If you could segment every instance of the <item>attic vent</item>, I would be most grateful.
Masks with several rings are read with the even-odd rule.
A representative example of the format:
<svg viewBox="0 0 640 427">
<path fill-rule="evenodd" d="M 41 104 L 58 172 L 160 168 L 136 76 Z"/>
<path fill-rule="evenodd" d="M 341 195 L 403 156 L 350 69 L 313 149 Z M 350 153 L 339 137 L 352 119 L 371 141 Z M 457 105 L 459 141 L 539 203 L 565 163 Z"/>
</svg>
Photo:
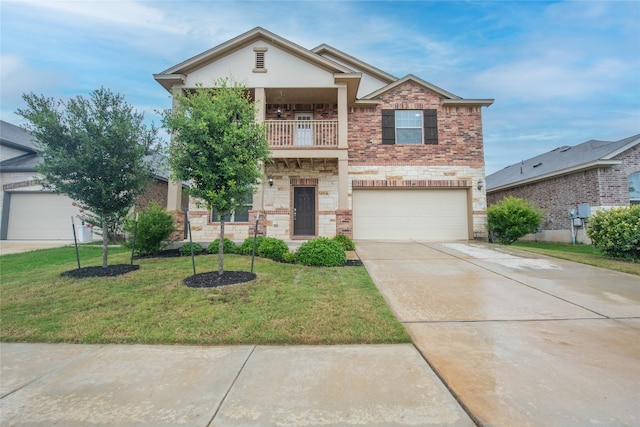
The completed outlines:
<svg viewBox="0 0 640 427">
<path fill-rule="evenodd" d="M 540 163 L 538 163 L 534 165 L 533 164 L 533 168 L 536 168 L 542 165 L 541 161 Z"/>
<path fill-rule="evenodd" d="M 565 152 L 571 149 L 571 147 L 565 147 L 561 149 L 561 152 Z"/>
<path fill-rule="evenodd" d="M 263 72 L 261 73 L 267 72 L 267 70 L 265 66 L 265 54 L 268 48 L 264 47 L 257 47 L 253 49 L 255 53 L 255 66 L 253 70 L 253 72 Z"/>
</svg>

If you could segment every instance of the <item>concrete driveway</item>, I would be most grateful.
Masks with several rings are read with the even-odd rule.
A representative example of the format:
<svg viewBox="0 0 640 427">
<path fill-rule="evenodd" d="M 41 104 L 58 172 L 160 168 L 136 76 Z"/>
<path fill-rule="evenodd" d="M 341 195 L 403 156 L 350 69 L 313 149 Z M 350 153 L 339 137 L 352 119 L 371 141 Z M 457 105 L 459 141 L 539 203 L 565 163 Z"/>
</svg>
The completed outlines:
<svg viewBox="0 0 640 427">
<path fill-rule="evenodd" d="M 357 242 L 357 251 L 374 281 L 398 318 L 407 327 L 416 345 L 434 371 L 478 424 L 497 426 L 578 426 L 592 425 L 623 426 L 640 425 L 640 277 L 482 243 L 399 243 Z"/>
</svg>

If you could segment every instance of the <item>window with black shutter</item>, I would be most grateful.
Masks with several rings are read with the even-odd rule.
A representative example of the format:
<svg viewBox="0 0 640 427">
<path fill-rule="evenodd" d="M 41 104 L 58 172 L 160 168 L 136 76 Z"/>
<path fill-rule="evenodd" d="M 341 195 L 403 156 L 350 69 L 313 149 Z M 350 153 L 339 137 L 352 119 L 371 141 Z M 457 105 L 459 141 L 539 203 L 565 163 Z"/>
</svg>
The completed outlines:
<svg viewBox="0 0 640 427">
<path fill-rule="evenodd" d="M 437 116 L 437 110 L 433 109 L 425 110 L 400 110 L 384 109 L 382 112 L 382 144 L 386 145 L 425 144 L 438 144 Z"/>
</svg>

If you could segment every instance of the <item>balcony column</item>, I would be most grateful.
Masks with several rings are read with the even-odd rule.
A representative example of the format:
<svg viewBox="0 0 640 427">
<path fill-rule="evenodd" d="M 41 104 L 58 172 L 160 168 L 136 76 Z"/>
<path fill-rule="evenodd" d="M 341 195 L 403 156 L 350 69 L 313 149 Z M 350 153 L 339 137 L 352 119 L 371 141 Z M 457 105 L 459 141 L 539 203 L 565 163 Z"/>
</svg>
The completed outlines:
<svg viewBox="0 0 640 427">
<path fill-rule="evenodd" d="M 347 122 L 348 118 L 347 95 L 347 85 L 339 85 L 338 88 L 338 146 L 339 149 L 348 149 L 347 137 L 348 139 L 348 131 Z"/>
<path fill-rule="evenodd" d="M 167 199 L 167 211 L 171 212 L 173 211 L 180 212 L 182 207 L 182 182 L 174 182 L 170 179 L 168 180 Z M 174 109 L 178 106 L 178 101 L 177 97 L 183 95 L 183 90 L 177 87 L 173 87 L 172 109 Z"/>
<path fill-rule="evenodd" d="M 256 109 L 255 116 L 255 121 L 258 123 L 264 123 L 266 110 L 266 101 L 265 88 L 254 88 L 254 100 Z M 264 208 L 264 186 L 262 183 L 257 185 L 256 191 L 253 197 L 253 209 L 262 211 Z M 263 174 L 265 171 L 264 164 L 263 166 Z M 266 181 L 266 174 L 264 178 Z"/>
</svg>

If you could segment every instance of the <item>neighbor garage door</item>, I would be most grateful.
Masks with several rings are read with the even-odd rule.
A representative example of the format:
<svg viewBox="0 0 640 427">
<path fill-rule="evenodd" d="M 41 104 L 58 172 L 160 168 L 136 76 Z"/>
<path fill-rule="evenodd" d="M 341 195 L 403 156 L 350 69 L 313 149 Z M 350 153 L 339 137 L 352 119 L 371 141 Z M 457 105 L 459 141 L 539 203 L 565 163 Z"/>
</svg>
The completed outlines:
<svg viewBox="0 0 640 427">
<path fill-rule="evenodd" d="M 354 239 L 402 240 L 424 240 L 433 241 L 456 240 L 465 240 L 469 238 L 467 195 L 466 190 L 399 190 L 395 189 L 383 190 L 365 190 L 353 189 L 353 233 Z"/>
<path fill-rule="evenodd" d="M 10 198 L 9 217 L 7 231 L 7 239 L 20 240 L 73 240 L 73 231 L 71 225 L 71 216 L 77 217 L 79 209 L 72 205 L 72 200 L 66 196 L 49 193 L 12 193 Z"/>
</svg>

